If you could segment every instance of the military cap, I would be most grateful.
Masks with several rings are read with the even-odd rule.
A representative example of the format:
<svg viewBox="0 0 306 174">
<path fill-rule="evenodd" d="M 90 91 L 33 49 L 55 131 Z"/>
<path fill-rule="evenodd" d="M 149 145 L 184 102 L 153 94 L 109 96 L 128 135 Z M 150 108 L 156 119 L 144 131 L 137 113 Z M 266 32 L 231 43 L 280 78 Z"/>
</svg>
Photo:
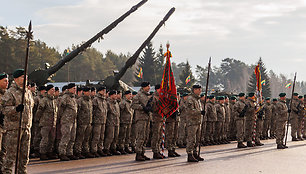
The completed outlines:
<svg viewBox="0 0 306 174">
<path fill-rule="evenodd" d="M 51 84 L 49 84 L 48 86 L 47 84 L 46 91 L 48 91 L 53 88 L 55 87 Z"/>
<path fill-rule="evenodd" d="M 230 98 L 228 96 L 224 96 L 225 100 L 226 99 Z"/>
<path fill-rule="evenodd" d="M 67 85 L 67 89 L 70 89 L 76 86 L 75 83 L 70 83 Z"/>
<path fill-rule="evenodd" d="M 299 96 L 299 94 L 297 93 L 293 93 L 294 96 Z"/>
<path fill-rule="evenodd" d="M 80 91 L 83 91 L 83 87 L 82 86 L 78 86 L 77 89 L 78 93 Z"/>
<path fill-rule="evenodd" d="M 285 97 L 286 95 L 286 93 L 281 93 L 280 92 L 279 97 Z"/>
<path fill-rule="evenodd" d="M 219 96 L 218 98 L 217 96 L 217 100 L 224 100 L 226 98 L 223 96 Z"/>
<path fill-rule="evenodd" d="M 33 82 L 31 82 L 30 85 L 31 87 L 35 87 L 37 85 Z"/>
<path fill-rule="evenodd" d="M 241 97 L 245 96 L 245 93 L 239 93 L 239 95 L 237 96 Z"/>
<path fill-rule="evenodd" d="M 216 97 L 213 95 L 211 95 L 207 98 L 212 99 Z"/>
<path fill-rule="evenodd" d="M 124 95 L 131 94 L 131 91 L 129 90 L 127 92 L 126 90 L 124 94 L 126 94 Z"/>
<path fill-rule="evenodd" d="M 141 85 L 141 87 L 146 87 L 150 85 L 150 82 L 142 82 Z"/>
<path fill-rule="evenodd" d="M 95 87 L 91 87 L 90 89 L 91 91 L 95 91 L 97 89 Z"/>
<path fill-rule="evenodd" d="M 193 85 L 192 87 L 193 89 L 197 89 L 201 88 L 201 86 L 196 84 L 197 85 Z"/>
<path fill-rule="evenodd" d="M 116 94 L 118 93 L 114 90 L 113 90 L 109 92 L 109 96 Z"/>
<path fill-rule="evenodd" d="M 39 86 L 38 91 L 46 90 L 46 87 L 44 86 Z"/>
<path fill-rule="evenodd" d="M 13 77 L 16 78 L 20 77 L 20 76 L 24 75 L 24 69 L 18 69 L 13 72 Z"/>
<path fill-rule="evenodd" d="M 304 97 L 302 96 L 297 97 L 300 99 L 301 99 Z"/>
<path fill-rule="evenodd" d="M 184 93 L 183 92 L 182 97 L 188 96 L 188 93 Z"/>
<path fill-rule="evenodd" d="M 231 100 L 235 100 L 238 99 L 234 96 L 231 96 L 230 99 Z"/>
<path fill-rule="evenodd" d="M 137 93 L 138 92 L 134 91 L 133 90 L 132 95 L 137 95 Z"/>
<path fill-rule="evenodd" d="M 100 90 L 105 90 L 107 88 L 104 86 L 99 87 L 97 88 L 97 92 L 102 91 Z"/>
<path fill-rule="evenodd" d="M 252 92 L 250 93 L 248 93 L 248 97 L 252 97 L 256 94 Z"/>
<path fill-rule="evenodd" d="M 0 80 L 5 79 L 3 78 L 8 78 L 8 75 L 6 73 L 2 73 L 1 75 L 0 73 Z"/>
<path fill-rule="evenodd" d="M 201 97 L 205 96 L 205 94 L 203 93 L 201 93 L 200 96 Z"/>
<path fill-rule="evenodd" d="M 83 87 L 83 91 L 86 92 L 90 91 L 90 88 L 88 87 Z"/>
<path fill-rule="evenodd" d="M 277 101 L 277 99 L 275 98 L 273 98 L 273 101 Z"/>
<path fill-rule="evenodd" d="M 118 95 L 119 94 L 122 92 L 119 90 L 116 91 Z"/>
<path fill-rule="evenodd" d="M 152 91 L 150 91 L 150 95 L 153 95 L 154 92 Z"/>
<path fill-rule="evenodd" d="M 266 97 L 265 100 L 270 100 L 270 97 Z"/>
<path fill-rule="evenodd" d="M 155 85 L 155 90 L 160 89 L 161 85 L 160 84 L 156 84 L 158 85 Z"/>
<path fill-rule="evenodd" d="M 55 91 L 59 91 L 59 87 L 55 87 Z"/>
<path fill-rule="evenodd" d="M 67 89 L 67 85 L 65 85 L 62 87 L 62 91 L 65 91 Z"/>
</svg>

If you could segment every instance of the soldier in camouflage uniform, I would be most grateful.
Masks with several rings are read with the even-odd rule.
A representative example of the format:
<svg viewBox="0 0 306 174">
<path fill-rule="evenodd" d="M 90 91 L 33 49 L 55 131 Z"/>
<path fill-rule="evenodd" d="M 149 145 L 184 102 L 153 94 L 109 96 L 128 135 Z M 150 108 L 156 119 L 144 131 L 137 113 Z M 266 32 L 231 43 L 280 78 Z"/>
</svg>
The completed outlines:
<svg viewBox="0 0 306 174">
<path fill-rule="evenodd" d="M 116 91 L 110 91 L 109 93 L 109 97 L 107 101 L 107 110 L 106 129 L 105 134 L 104 149 L 104 153 L 108 155 L 108 156 L 115 155 L 120 155 L 120 152 L 117 151 L 117 145 L 119 133 L 120 119 L 120 109 L 119 105 L 117 101 L 118 97 L 117 96 Z"/>
<path fill-rule="evenodd" d="M 175 151 L 175 127 L 176 119 L 178 112 L 174 112 L 173 114 L 166 119 L 166 130 L 165 135 L 166 143 L 166 147 L 168 151 L 168 157 L 177 157 L 182 156 L 176 152 Z"/>
<path fill-rule="evenodd" d="M 134 117 L 135 113 L 133 109 L 133 115 L 132 119 L 133 117 L 132 121 L 131 130 L 130 142 L 130 146 L 132 150 L 133 153 L 135 153 L 136 141 L 136 124 L 135 115 Z M 132 92 L 133 98 L 137 95 L 137 92 L 135 91 Z"/>
<path fill-rule="evenodd" d="M 263 108 L 265 115 L 263 131 L 263 139 L 269 139 L 269 134 L 271 138 L 271 130 L 272 114 L 272 105 L 270 101 L 270 97 L 266 98 L 265 103 L 263 107 Z M 270 130 L 270 134 L 269 133 Z"/>
<path fill-rule="evenodd" d="M 107 114 L 107 110 L 106 91 L 106 87 L 102 86 L 97 89 L 97 94 L 93 100 L 93 132 L 91 146 L 91 151 L 96 157 L 101 156 L 106 156 L 106 155 L 103 151 L 105 128 Z"/>
<path fill-rule="evenodd" d="M 91 136 L 92 128 L 92 111 L 93 107 L 90 88 L 84 86 L 83 91 L 83 96 L 78 99 L 77 102 L 78 106 L 77 117 L 77 121 L 76 138 L 74 147 L 75 153 L 76 156 L 81 159 L 87 158 L 91 158 L 95 157 L 94 155 L 90 153 L 89 141 Z"/>
<path fill-rule="evenodd" d="M 265 115 L 264 108 L 261 108 L 256 114 L 257 118 L 256 119 L 256 127 L 255 144 L 256 146 L 260 146 L 264 145 L 264 144 L 260 142 L 261 136 L 262 138 L 263 126 Z"/>
<path fill-rule="evenodd" d="M 276 127 L 277 113 L 276 106 L 278 102 L 278 101 L 275 97 L 273 100 L 272 106 L 272 110 L 271 125 L 271 129 L 270 133 L 271 135 L 270 134 L 271 139 L 276 138 Z"/>
<path fill-rule="evenodd" d="M 224 136 L 223 138 L 225 143 L 230 143 L 229 139 L 230 131 L 229 133 L 230 129 L 229 129 L 231 117 L 231 112 L 229 104 L 229 99 L 226 95 L 225 97 L 224 107 L 225 109 L 225 115 L 224 130 Z"/>
<path fill-rule="evenodd" d="M 297 141 L 301 140 L 297 138 L 298 134 L 298 126 L 299 126 L 298 122 L 299 116 L 299 112 L 301 112 L 302 108 L 300 102 L 298 98 L 298 93 L 294 93 L 293 96 L 292 104 L 291 106 L 292 112 L 290 116 L 291 128 L 291 133 L 292 141 Z"/>
<path fill-rule="evenodd" d="M 199 156 L 197 150 L 197 148 L 200 142 L 200 133 L 201 129 L 202 117 L 205 113 L 201 109 L 200 95 L 202 90 L 200 85 L 193 85 L 191 95 L 189 95 L 187 100 L 186 102 L 188 115 L 187 116 L 187 144 L 186 151 L 188 155 L 187 161 L 190 162 L 194 162 L 203 161 L 204 159 Z"/>
<path fill-rule="evenodd" d="M 303 137 L 303 129 L 304 113 L 304 105 L 303 96 L 299 96 L 299 100 L 300 104 L 299 102 L 300 107 L 299 105 L 300 108 L 298 112 L 298 125 L 297 138 L 302 141 L 304 140 Z"/>
<path fill-rule="evenodd" d="M 217 115 L 217 120 L 215 128 L 215 133 L 214 137 L 218 145 L 219 144 L 225 144 L 224 139 L 223 141 L 224 130 L 225 114 L 225 110 L 224 106 L 225 98 L 223 96 L 219 96 L 218 98 L 217 96 L 217 103 L 215 104 Z"/>
<path fill-rule="evenodd" d="M 304 95 L 303 106 L 304 106 L 303 111 L 304 112 L 300 115 L 303 115 L 303 120 L 302 131 L 303 129 L 302 134 L 303 138 L 306 139 L 306 117 L 305 119 L 306 115 L 306 95 Z"/>
<path fill-rule="evenodd" d="M 75 156 L 73 154 L 73 149 L 75 141 L 76 132 L 77 120 L 76 122 L 77 117 L 78 105 L 76 99 L 76 88 L 74 83 L 70 83 L 67 87 L 67 91 L 63 96 L 60 102 L 60 108 L 61 112 L 60 121 L 61 134 L 62 136 L 59 145 L 59 156 L 62 161 L 76 160 L 79 158 Z"/>
<path fill-rule="evenodd" d="M 178 147 L 183 148 L 187 147 L 186 146 L 186 140 L 187 136 L 186 127 L 186 119 L 187 115 L 186 110 L 186 101 L 188 97 L 188 95 L 189 94 L 185 93 L 182 96 L 182 97 L 179 104 L 180 118 L 179 130 L 178 137 Z"/>
<path fill-rule="evenodd" d="M 4 144 L 1 142 L 5 142 L 4 141 L 3 137 L 5 132 L 3 128 L 4 124 L 3 126 L 4 120 L 4 116 L 2 112 L 2 108 L 0 104 L 0 170 L 1 172 L 1 167 L 3 164 L 3 158 L 4 160 L 6 149 L 5 151 Z M 9 80 L 8 79 L 8 75 L 5 73 L 1 74 L 0 75 L 0 100 L 6 91 L 8 87 Z"/>
<path fill-rule="evenodd" d="M 207 142 L 205 138 L 206 129 L 207 125 L 207 116 L 206 113 L 203 117 L 202 121 L 201 130 L 202 131 L 201 136 L 201 145 L 208 145 Z M 200 95 L 201 99 L 200 97 L 201 106 L 201 110 L 204 110 L 204 103 L 206 99 L 204 93 L 203 93 Z"/>
<path fill-rule="evenodd" d="M 235 113 L 234 106 L 237 100 L 238 99 L 234 96 L 231 96 L 230 99 L 229 105 L 230 109 L 230 113 L 231 117 L 230 116 L 229 131 L 229 140 L 233 141 L 236 140 L 236 135 L 237 131 L 236 133 L 235 117 Z"/>
<path fill-rule="evenodd" d="M 237 148 L 244 148 L 248 147 L 244 145 L 243 142 L 245 135 L 245 117 L 246 111 L 248 108 L 248 106 L 245 102 L 245 95 L 244 93 L 240 93 L 239 96 L 239 100 L 235 103 L 233 107 L 235 120 L 236 126 L 236 130 L 237 134 L 236 136 L 238 144 L 237 143 Z"/>
<path fill-rule="evenodd" d="M 245 137 L 247 142 L 247 146 L 249 147 L 253 147 L 254 146 L 252 142 L 253 136 L 254 126 L 256 118 L 256 114 L 255 95 L 254 93 L 249 93 L 248 95 L 248 99 L 246 100 L 247 110 L 245 116 L 246 116 L 245 133 Z"/>
<path fill-rule="evenodd" d="M 149 82 L 143 82 L 142 81 L 141 88 L 137 94 L 133 99 L 132 106 L 132 110 L 133 108 L 135 113 L 136 129 L 136 146 L 135 151 L 136 149 L 136 155 L 135 160 L 138 161 L 151 160 L 143 154 L 145 153 L 144 144 L 148 133 L 146 132 L 150 117 L 149 114 L 150 110 L 151 109 L 146 106 L 148 102 L 149 98 L 150 84 Z"/>
<path fill-rule="evenodd" d="M 285 136 L 286 127 L 286 123 L 288 118 L 288 113 L 292 112 L 290 111 L 292 110 L 288 110 L 288 108 L 286 104 L 286 94 L 284 93 L 280 93 L 279 96 L 280 97 L 278 102 L 276 105 L 277 118 L 276 125 L 276 139 L 277 149 L 283 149 L 288 148 L 288 147 L 284 145 L 283 141 Z"/>
<path fill-rule="evenodd" d="M 26 173 L 26 167 L 28 163 L 29 159 L 30 141 L 31 134 L 30 130 L 32 125 L 32 110 L 34 106 L 34 101 L 31 93 L 26 87 L 24 98 L 24 104 L 21 104 L 23 82 L 25 77 L 24 76 L 24 70 L 18 69 L 13 73 L 14 81 L 9 89 L 5 93 L 1 99 L 1 104 L 3 108 L 2 112 L 5 116 L 4 121 L 4 128 L 6 132 L 5 134 L 4 141 L 6 151 L 6 155 L 3 164 L 3 173 L 12 173 L 12 171 L 16 158 L 17 141 L 19 125 L 20 117 L 20 112 L 22 112 L 20 144 L 20 154 L 18 164 L 18 173 Z"/>
<path fill-rule="evenodd" d="M 131 91 L 126 91 L 124 94 L 124 96 L 119 105 L 120 107 L 120 122 L 119 137 L 118 146 L 119 151 L 121 154 L 132 153 L 129 148 L 130 138 L 131 127 L 132 121 L 133 111 L 131 107 L 132 101 L 132 96 L 133 98 Z"/>
<path fill-rule="evenodd" d="M 213 95 L 211 95 L 207 98 L 209 98 L 208 102 L 206 104 L 206 113 L 205 113 L 207 117 L 207 124 L 206 135 L 207 144 L 210 145 L 215 145 L 216 143 L 213 136 L 215 131 L 215 124 L 217 120 L 217 114 L 215 106 L 215 96 Z"/>
<path fill-rule="evenodd" d="M 55 135 L 56 128 L 57 112 L 58 108 L 57 107 L 57 103 L 55 102 L 54 95 L 55 90 L 53 85 L 48 85 L 46 88 L 47 93 L 45 97 L 40 101 L 37 112 L 40 116 L 39 121 L 40 133 L 42 137 L 41 141 L 40 142 L 40 158 L 41 160 L 54 159 L 58 157 L 53 154 L 54 147 Z"/>
</svg>

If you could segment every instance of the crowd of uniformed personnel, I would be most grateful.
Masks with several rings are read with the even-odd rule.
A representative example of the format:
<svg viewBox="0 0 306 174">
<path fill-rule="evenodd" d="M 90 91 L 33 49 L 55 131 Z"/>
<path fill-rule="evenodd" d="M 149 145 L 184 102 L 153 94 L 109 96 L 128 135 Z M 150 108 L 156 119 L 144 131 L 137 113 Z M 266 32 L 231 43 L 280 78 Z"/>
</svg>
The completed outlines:
<svg viewBox="0 0 306 174">
<path fill-rule="evenodd" d="M 103 85 L 98 88 L 77 86 L 73 83 L 64 86 L 61 93 L 59 88 L 51 85 L 36 87 L 35 83 L 29 83 L 25 91 L 25 101 L 21 104 L 22 89 L 24 77 L 22 68 L 13 73 L 13 80 L 8 90 L 8 74 L 0 74 L 0 96 L 1 100 L 0 139 L 1 144 L 0 163 L 2 173 L 11 173 L 16 157 L 20 112 L 22 112 L 20 143 L 20 152 L 18 169 L 19 173 L 26 173 L 26 166 L 31 156 L 45 160 L 58 158 L 63 161 L 136 153 L 135 161 L 151 160 L 145 154 L 145 147 L 152 147 L 153 159 L 162 159 L 166 157 L 161 151 L 163 119 L 158 112 L 158 106 L 160 85 L 155 85 L 155 92 L 150 92 L 150 82 L 142 82 L 139 92 L 107 90 Z M 286 93 L 281 93 L 277 99 L 266 98 L 263 104 L 259 107 L 256 103 L 254 93 L 250 93 L 246 96 L 243 92 L 236 96 L 217 96 L 211 95 L 205 98 L 200 85 L 193 85 L 191 93 L 184 93 L 178 96 L 179 104 L 179 110 L 166 119 L 165 146 L 168 151 L 168 157 L 177 157 L 181 156 L 175 151 L 175 147 L 185 148 L 188 155 L 187 161 L 192 163 L 205 160 L 199 156 L 197 147 L 200 145 L 205 146 L 211 145 L 226 144 L 236 140 L 239 148 L 243 148 L 263 145 L 260 140 L 276 138 L 277 148 L 281 150 L 288 147 L 283 143 L 289 112 L 290 116 L 292 141 L 302 141 L 306 136 L 306 122 L 304 122 L 305 112 L 305 98 L 294 92 L 291 110 L 287 106 Z"/>
</svg>

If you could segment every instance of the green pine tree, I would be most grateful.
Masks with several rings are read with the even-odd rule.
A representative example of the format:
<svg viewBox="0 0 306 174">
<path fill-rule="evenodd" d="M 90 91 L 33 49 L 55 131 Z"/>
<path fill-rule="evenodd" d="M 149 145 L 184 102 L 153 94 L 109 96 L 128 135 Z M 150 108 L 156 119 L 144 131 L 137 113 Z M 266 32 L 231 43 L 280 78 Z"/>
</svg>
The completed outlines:
<svg viewBox="0 0 306 174">
<path fill-rule="evenodd" d="M 192 87 L 195 82 L 196 82 L 195 78 L 192 73 L 191 66 L 188 61 L 187 59 L 186 63 L 181 63 L 177 66 L 181 66 L 183 69 L 179 76 L 181 83 L 180 82 L 180 87 Z M 190 80 L 186 85 L 186 79 L 190 74 Z"/>
</svg>

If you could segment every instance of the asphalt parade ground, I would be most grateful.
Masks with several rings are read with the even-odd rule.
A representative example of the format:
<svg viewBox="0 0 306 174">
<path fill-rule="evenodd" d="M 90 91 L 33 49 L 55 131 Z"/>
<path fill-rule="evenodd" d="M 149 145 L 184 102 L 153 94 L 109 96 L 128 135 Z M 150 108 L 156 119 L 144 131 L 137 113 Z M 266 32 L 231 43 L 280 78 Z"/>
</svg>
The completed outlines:
<svg viewBox="0 0 306 174">
<path fill-rule="evenodd" d="M 167 158 L 159 160 L 150 159 L 150 161 L 138 162 L 135 161 L 135 154 L 123 155 L 107 157 L 94 158 L 62 162 L 58 160 L 53 160 L 41 161 L 38 159 L 31 159 L 28 168 L 28 173 L 32 174 L 73 174 L 88 173 L 92 174 L 101 173 L 144 173 L 149 174 L 154 173 L 158 174 L 165 173 L 194 173 L 217 174 L 226 174 L 230 173 L 237 174 L 306 174 L 306 140 L 302 141 L 292 142 L 290 137 L 290 141 L 286 144 L 290 147 L 287 149 L 276 149 L 275 139 L 269 140 L 263 140 L 264 146 L 240 149 L 236 148 L 236 142 L 231 142 L 230 144 L 201 147 L 201 156 L 204 157 L 205 161 L 194 163 L 187 163 L 187 155 L 184 148 L 175 150 L 182 155 L 181 157 L 171 158 Z M 150 149 L 147 149 L 146 154 L 148 157 L 152 158 L 153 155 Z"/>
</svg>

